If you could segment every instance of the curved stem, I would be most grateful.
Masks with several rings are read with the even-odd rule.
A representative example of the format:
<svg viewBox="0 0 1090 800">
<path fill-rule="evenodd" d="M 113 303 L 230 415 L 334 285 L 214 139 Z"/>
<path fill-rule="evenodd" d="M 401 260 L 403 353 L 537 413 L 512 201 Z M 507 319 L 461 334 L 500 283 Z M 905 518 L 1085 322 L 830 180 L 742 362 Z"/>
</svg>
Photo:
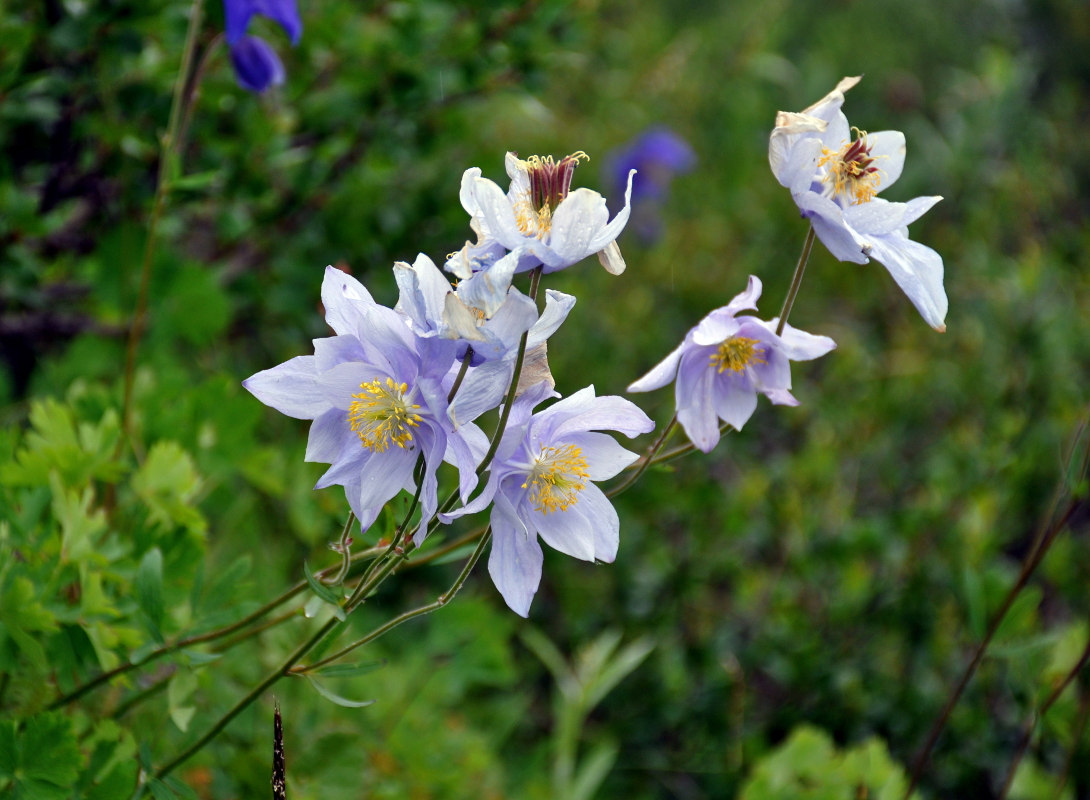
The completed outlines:
<svg viewBox="0 0 1090 800">
<path fill-rule="evenodd" d="M 451 587 L 433 602 L 401 614 L 376 628 L 365 636 L 338 651 L 311 664 L 295 668 L 290 671 L 294 674 L 302 674 L 313 671 L 338 660 L 358 648 L 374 640 L 408 620 L 425 615 L 443 607 L 452 600 L 466 580 L 480 557 L 491 536 L 491 529 L 488 528 Z"/>
<path fill-rule="evenodd" d="M 612 488 L 606 493 L 607 497 L 614 497 L 628 488 L 639 479 L 651 463 L 653 458 L 663 445 L 676 426 L 678 419 L 676 412 L 660 434 L 640 459 L 636 468 L 621 484 Z"/>
<path fill-rule="evenodd" d="M 1066 526 L 1078 506 L 1077 501 L 1072 501 L 1058 521 L 1041 529 L 1024 561 L 1016 581 L 1005 597 L 999 609 L 993 616 L 985 634 L 929 732 L 924 745 L 915 761 L 904 799 L 908 800 L 916 786 L 933 749 L 953 710 L 975 672 L 1001 623 L 1056 537 Z M 1059 498 L 1058 492 L 1046 520 L 1052 518 Z"/>
<path fill-rule="evenodd" d="M 297 647 L 284 661 L 280 666 L 271 672 L 242 698 L 204 734 L 177 756 L 154 772 L 154 777 L 160 780 L 201 749 L 221 732 L 232 720 L 255 700 L 268 688 L 282 677 L 312 649 L 334 628 L 339 624 L 339 620 L 335 617 L 329 620 L 305 642 Z"/>
<path fill-rule="evenodd" d="M 1003 800 L 1007 797 L 1011 787 L 1018 767 L 1030 742 L 1035 725 L 1047 712 L 1081 671 L 1090 659 L 1090 640 L 1089 638 L 1081 656 L 1077 662 L 1061 682 L 1052 692 L 1038 710 L 1030 718 L 1026 723 L 1023 729 L 1018 748 L 1009 766 L 1005 781 L 998 800 Z"/>
<path fill-rule="evenodd" d="M 779 320 L 776 331 L 777 336 L 781 335 L 785 326 L 800 288 L 805 268 L 809 258 L 815 238 L 815 231 L 812 225 L 809 230 L 793 276 L 789 290 L 779 316 Z"/>
<path fill-rule="evenodd" d="M 193 0 L 179 73 L 175 80 L 167 131 L 162 138 L 155 193 L 144 252 L 137 300 L 130 326 L 127 342 L 121 427 L 124 437 L 128 438 L 137 345 L 143 333 L 146 316 L 151 267 L 157 239 L 158 225 L 164 209 L 170 182 L 170 172 L 177 152 L 178 136 L 186 102 L 192 98 L 192 93 L 187 91 L 188 81 L 199 32 L 203 9 L 203 0 Z"/>
<path fill-rule="evenodd" d="M 145 658 L 137 662 L 130 661 L 102 673 L 76 689 L 58 698 L 47 706 L 47 710 L 52 710 L 71 703 L 114 678 L 133 670 L 147 665 L 164 656 L 190 646 L 211 642 L 230 635 L 253 624 L 306 589 L 308 585 L 306 581 L 299 581 L 273 599 L 240 620 L 209 632 L 186 637 L 164 645 L 148 654 Z M 352 559 L 355 564 L 376 556 L 384 552 L 386 548 L 370 548 L 354 555 Z M 319 577 L 332 570 L 332 567 L 318 573 Z"/>
<path fill-rule="evenodd" d="M 421 566 L 436 560 L 476 540 L 486 532 L 488 528 L 484 528 L 472 532 L 454 541 L 436 548 L 417 558 L 408 561 L 406 565 L 406 569 Z"/>
</svg>

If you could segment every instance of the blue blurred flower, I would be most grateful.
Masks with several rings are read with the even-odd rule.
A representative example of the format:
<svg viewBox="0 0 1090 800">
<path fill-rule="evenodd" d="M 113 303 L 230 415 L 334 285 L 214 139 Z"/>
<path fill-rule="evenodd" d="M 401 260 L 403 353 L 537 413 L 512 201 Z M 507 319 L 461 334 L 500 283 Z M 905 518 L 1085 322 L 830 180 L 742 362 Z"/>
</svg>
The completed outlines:
<svg viewBox="0 0 1090 800">
<path fill-rule="evenodd" d="M 229 48 L 231 62 L 234 68 L 237 81 L 242 88 L 258 93 L 264 92 L 271 86 L 283 84 L 285 77 L 284 68 L 276 52 L 263 40 L 255 36 L 244 36 Z"/>
<path fill-rule="evenodd" d="M 813 335 L 786 325 L 780 335 L 775 334 L 778 318 L 765 322 L 751 316 L 735 317 L 741 311 L 755 309 L 763 287 L 758 277 L 750 276 L 746 291 L 733 298 L 728 305 L 712 312 L 687 334 L 682 344 L 646 375 L 629 386 L 629 392 L 651 391 L 676 379 L 675 392 L 678 421 L 695 446 L 704 452 L 710 452 L 719 440 L 719 418 L 739 431 L 757 407 L 757 393 L 766 395 L 774 404 L 797 406 L 798 402 L 790 392 L 791 382 L 789 361 L 810 360 L 825 354 L 836 347 L 831 338 Z"/>
<path fill-rule="evenodd" d="M 285 31 L 293 45 L 297 44 L 302 32 L 302 22 L 294 0 L 224 0 L 226 35 L 231 60 L 240 86 L 248 90 L 260 93 L 272 86 L 282 84 L 285 77 L 283 65 L 274 50 L 260 37 L 246 35 L 249 22 L 254 15 L 261 15 L 273 20 Z"/>
<path fill-rule="evenodd" d="M 648 130 L 607 156 L 603 180 L 611 189 L 611 197 L 618 195 L 632 169 L 638 173 L 632 187 L 632 228 L 642 240 L 650 244 L 661 236 L 661 206 L 665 202 L 672 179 L 676 174 L 690 172 L 696 164 L 696 156 L 687 142 L 674 132 L 664 127 L 655 127 Z"/>
<path fill-rule="evenodd" d="M 920 196 L 906 203 L 889 202 L 876 196 L 881 189 L 894 183 L 902 173 L 906 151 L 904 134 L 899 131 L 884 131 L 870 134 L 850 126 L 841 109 L 845 92 L 858 83 L 859 77 L 845 77 L 830 93 L 802 112 L 778 112 L 769 143 L 769 162 L 775 178 L 789 190 L 803 217 L 809 219 L 818 238 L 838 260 L 864 264 L 872 257 L 882 263 L 928 324 L 941 333 L 949 304 L 943 285 L 944 262 L 937 252 L 908 238 L 908 226 L 943 198 L 936 196 Z"/>
</svg>

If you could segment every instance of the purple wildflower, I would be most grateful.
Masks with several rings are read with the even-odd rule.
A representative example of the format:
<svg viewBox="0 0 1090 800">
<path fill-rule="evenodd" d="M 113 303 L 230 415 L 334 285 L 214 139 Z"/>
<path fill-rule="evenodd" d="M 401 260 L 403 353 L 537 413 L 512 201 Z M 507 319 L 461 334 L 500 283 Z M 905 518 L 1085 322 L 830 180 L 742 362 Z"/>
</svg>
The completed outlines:
<svg viewBox="0 0 1090 800">
<path fill-rule="evenodd" d="M 246 35 L 249 22 L 254 15 L 265 16 L 277 23 L 285 32 L 293 45 L 297 44 L 302 33 L 302 23 L 295 0 L 224 0 L 226 38 L 239 85 L 250 91 L 261 93 L 271 86 L 283 84 L 285 76 L 283 65 L 273 49 L 262 38 Z"/>
<path fill-rule="evenodd" d="M 799 404 L 790 392 L 791 383 L 789 361 L 812 360 L 834 349 L 836 344 L 828 337 L 811 335 L 786 324 L 781 335 L 774 333 L 779 319 L 766 322 L 751 316 L 735 317 L 742 310 L 755 310 L 763 286 L 757 277 L 751 275 L 746 291 L 733 298 L 728 305 L 712 312 L 687 334 L 681 345 L 643 377 L 627 387 L 630 392 L 650 391 L 676 380 L 675 393 L 678 421 L 696 447 L 709 453 L 719 441 L 718 419 L 740 430 L 756 408 L 758 393 L 766 395 L 774 404 L 795 406 Z"/>
<path fill-rule="evenodd" d="M 619 540 L 619 519 L 607 496 L 592 482 L 610 479 L 638 458 L 600 430 L 614 430 L 630 437 L 653 430 L 654 424 L 635 404 L 617 396 L 595 397 L 593 385 L 533 415 L 533 407 L 555 394 L 548 383 L 541 383 L 525 392 L 512 406 L 510 419 L 490 469 L 489 480 L 480 497 L 450 516 L 482 511 L 491 503 L 492 543 L 488 572 L 510 608 L 525 618 L 540 582 L 543 556 L 538 537 L 557 550 L 581 560 L 611 562 L 615 559 Z"/>
<path fill-rule="evenodd" d="M 606 158 L 607 166 L 603 176 L 613 196 L 622 192 L 629 173 L 636 169 L 638 177 L 633 181 L 631 226 L 640 238 L 649 243 L 658 239 L 661 234 L 660 208 L 665 201 L 673 177 L 677 174 L 691 171 L 697 161 L 690 144 L 666 127 L 655 127 L 646 131 Z"/>
<path fill-rule="evenodd" d="M 454 431 L 447 414 L 450 368 L 454 360 L 454 343 L 423 340 L 413 334 L 400 314 L 374 302 L 365 288 L 347 274 L 328 266 L 321 291 L 327 322 L 337 335 L 314 341 L 315 355 L 300 356 L 250 377 L 242 384 L 262 402 L 296 419 L 313 419 L 305 459 L 331 464 L 314 488 L 343 485 L 350 505 L 366 530 L 386 502 L 403 490 L 415 488 L 414 471 L 419 455 L 424 458 L 421 498 L 423 518 L 428 521 L 437 510 L 437 469 L 446 456 L 459 468 L 463 497 L 475 486 L 473 448 L 479 449 L 483 434 L 471 424 Z"/>
</svg>

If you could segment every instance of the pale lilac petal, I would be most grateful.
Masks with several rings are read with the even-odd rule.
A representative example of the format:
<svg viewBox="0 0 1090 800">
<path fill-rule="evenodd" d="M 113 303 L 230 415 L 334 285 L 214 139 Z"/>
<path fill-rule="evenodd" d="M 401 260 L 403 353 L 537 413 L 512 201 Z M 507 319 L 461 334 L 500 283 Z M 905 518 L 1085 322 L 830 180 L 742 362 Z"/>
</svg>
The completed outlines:
<svg viewBox="0 0 1090 800">
<path fill-rule="evenodd" d="M 698 346 L 717 346 L 726 339 L 736 334 L 741 322 L 735 318 L 734 313 L 727 306 L 712 311 L 694 327 L 687 338 L 687 340 Z"/>
<path fill-rule="evenodd" d="M 450 283 L 442 274 L 429 257 L 421 252 L 412 265 L 402 262 L 396 262 L 394 266 L 395 280 L 400 290 L 400 294 L 396 310 L 408 316 L 420 334 L 436 331 L 443 316 L 444 301 L 446 296 L 453 291 Z"/>
<path fill-rule="evenodd" d="M 516 250 L 502 258 L 485 270 L 460 283 L 457 288 L 457 294 L 466 304 L 483 311 L 486 318 L 492 317 L 507 299 L 513 276 L 518 265 L 521 253 Z"/>
<path fill-rule="evenodd" d="M 813 192 L 809 192 L 794 197 L 804 217 L 808 217 L 818 237 L 830 252 L 839 260 L 857 263 L 866 263 L 868 259 L 864 252 L 865 241 L 860 238 L 845 224 L 842 210 L 831 200 Z"/>
<path fill-rule="evenodd" d="M 473 313 L 453 291 L 446 295 L 442 315 L 442 324 L 444 328 L 444 335 L 449 338 L 464 340 L 473 345 L 475 354 L 494 356 L 490 350 L 496 348 L 489 348 L 490 339 L 478 328 L 477 319 Z"/>
<path fill-rule="evenodd" d="M 273 368 L 259 372 L 242 382 L 243 386 L 260 401 L 288 416 L 299 419 L 314 419 L 330 409 L 332 404 L 316 370 L 315 356 L 298 356 Z"/>
<path fill-rule="evenodd" d="M 629 173 L 625 196 L 624 206 L 607 225 L 598 232 L 591 243 L 591 252 L 598 252 L 619 237 L 629 219 L 631 211 L 631 201 L 633 178 L 637 171 L 633 169 Z"/>
<path fill-rule="evenodd" d="M 609 429 L 623 433 L 631 438 L 639 434 L 648 432 L 654 428 L 654 422 L 632 402 L 618 396 L 595 397 L 593 384 L 556 403 L 536 416 L 540 425 L 547 426 L 548 432 L 544 437 L 558 439 L 572 433 Z"/>
<path fill-rule="evenodd" d="M 378 379 L 384 381 L 387 377 L 391 377 L 389 373 L 364 362 L 345 362 L 321 373 L 317 380 L 330 405 L 347 412 L 354 401 L 353 395 L 359 393 L 362 385 Z"/>
<path fill-rule="evenodd" d="M 309 431 L 307 447 L 304 460 L 309 462 L 332 463 L 337 459 L 346 442 L 355 441 L 358 445 L 359 439 L 351 428 L 345 413 L 339 409 L 331 409 L 316 418 Z"/>
<path fill-rule="evenodd" d="M 687 343 L 683 342 L 645 375 L 628 386 L 626 391 L 634 393 L 651 391 L 671 383 L 677 374 L 679 362 L 686 348 Z"/>
<path fill-rule="evenodd" d="M 513 363 L 505 360 L 497 360 L 483 363 L 469 370 L 450 405 L 448 415 L 455 427 L 472 421 L 482 414 L 498 406 L 509 386 L 513 371 Z"/>
<path fill-rule="evenodd" d="M 599 232 L 605 227 L 608 219 L 608 211 L 605 199 L 598 193 L 586 188 L 580 188 L 571 192 L 558 206 L 553 216 L 549 246 L 556 255 L 569 265 L 597 252 L 608 243 L 608 239 L 597 246 L 593 245 Z"/>
<path fill-rule="evenodd" d="M 904 220 L 908 207 L 906 203 L 888 202 L 878 197 L 868 202 L 849 206 L 843 212 L 843 217 L 846 224 L 868 240 L 873 236 L 887 234 L 900 229 L 905 225 Z"/>
<path fill-rule="evenodd" d="M 312 340 L 315 351 L 315 363 L 317 372 L 321 373 L 345 362 L 367 360 L 367 354 L 361 342 L 353 335 L 342 335 Z"/>
<path fill-rule="evenodd" d="M 611 563 L 616 559 L 619 542 L 619 519 L 616 511 L 610 501 L 600 489 L 593 484 L 588 484 L 581 493 L 579 500 L 572 509 L 585 519 L 594 533 L 594 557 L 596 561 Z"/>
<path fill-rule="evenodd" d="M 714 371 L 709 368 L 705 357 L 701 352 L 684 357 L 679 368 L 675 392 L 678 420 L 685 432 L 696 447 L 704 452 L 710 452 L 715 446 L 719 439 L 717 415 L 712 391 Z"/>
<path fill-rule="evenodd" d="M 582 456 L 587 462 L 588 477 L 593 481 L 609 480 L 638 459 L 637 454 L 630 452 L 620 445 L 613 437 L 603 433 L 587 432 L 568 435 L 563 438 L 564 444 L 578 447 Z"/>
<path fill-rule="evenodd" d="M 870 254 L 885 266 L 901 289 L 915 306 L 927 324 L 939 332 L 945 332 L 944 320 L 948 309 L 948 301 L 943 286 L 943 260 L 936 251 L 906 238 L 900 232 L 881 237 L 875 237 Z"/>
<path fill-rule="evenodd" d="M 538 319 L 537 305 L 534 301 L 516 290 L 512 290 L 506 301 L 482 327 L 488 333 L 494 336 L 502 345 L 502 350 L 496 355 L 501 356 L 516 349 L 523 333 L 527 332 Z"/>
<path fill-rule="evenodd" d="M 523 513 L 523 518 L 529 528 L 535 528 L 544 542 L 554 549 L 566 555 L 586 561 L 593 561 L 595 556 L 595 534 L 591 520 L 575 511 L 579 501 L 565 510 L 559 510 L 548 513 L 532 509 L 527 501 L 520 509 Z"/>
<path fill-rule="evenodd" d="M 787 323 L 780 335 L 780 349 L 791 361 L 799 361 L 812 360 L 826 354 L 836 348 L 836 343 L 829 337 L 811 334 L 796 328 Z M 770 331 L 774 332 L 779 322 L 779 317 L 768 321 L 759 323 Z"/>
<path fill-rule="evenodd" d="M 876 159 L 874 166 L 880 170 L 881 180 L 879 187 L 883 190 L 893 184 L 901 176 L 906 156 L 906 145 L 904 133 L 900 131 L 882 131 L 875 133 L 870 133 L 866 136 L 871 156 Z"/>
<path fill-rule="evenodd" d="M 514 250 L 525 243 L 526 238 L 518 226 L 513 208 L 507 197 L 493 181 L 478 177 L 473 180 L 474 198 L 481 214 L 480 218 L 495 239 L 509 250 Z"/>
<path fill-rule="evenodd" d="M 360 320 L 370 307 L 375 305 L 373 298 L 363 285 L 346 273 L 331 266 L 326 266 L 321 292 L 322 303 L 325 309 L 327 324 L 338 334 L 355 334 Z"/>
<path fill-rule="evenodd" d="M 763 392 L 770 400 L 774 405 L 799 406 L 799 401 L 786 389 L 774 389 Z"/>
<path fill-rule="evenodd" d="M 936 204 L 943 199 L 941 196 L 920 196 L 908 202 L 906 212 L 902 224 L 906 226 L 920 218 Z"/>
<path fill-rule="evenodd" d="M 730 391 L 719 391 L 716 398 L 716 415 L 737 430 L 741 430 L 756 409 L 757 403 L 756 390 L 743 379 L 733 379 Z"/>
<path fill-rule="evenodd" d="M 373 454 L 363 464 L 358 476 L 361 486 L 360 503 L 362 508 L 371 508 L 380 507 L 403 490 L 411 491 L 415 488 L 413 474 L 418 454 L 417 448 L 408 449 L 392 446 L 386 452 Z"/>
<path fill-rule="evenodd" d="M 543 554 L 536 535 L 527 531 L 504 499 L 498 498 L 492 517 L 492 542 L 488 565 L 488 571 L 497 589 L 509 607 L 522 617 L 527 617 L 532 600 L 540 584 L 543 560 Z"/>
<path fill-rule="evenodd" d="M 576 301 L 576 297 L 549 288 L 546 292 L 546 301 L 545 308 L 536 322 L 530 329 L 527 344 L 527 350 L 531 349 L 545 342 L 559 327 L 565 320 Z"/>
</svg>

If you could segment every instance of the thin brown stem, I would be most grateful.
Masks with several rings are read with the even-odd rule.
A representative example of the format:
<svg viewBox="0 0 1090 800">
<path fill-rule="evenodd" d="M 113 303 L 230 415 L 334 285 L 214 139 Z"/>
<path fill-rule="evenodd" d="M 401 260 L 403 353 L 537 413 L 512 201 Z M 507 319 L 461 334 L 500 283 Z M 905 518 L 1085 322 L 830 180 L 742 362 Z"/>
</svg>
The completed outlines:
<svg viewBox="0 0 1090 800">
<path fill-rule="evenodd" d="M 997 612 L 993 615 L 984 637 L 975 650 L 972 657 L 928 733 L 926 741 L 914 763 L 908 787 L 903 797 L 908 800 L 916 786 L 933 749 L 953 710 L 982 660 L 995 634 L 1006 615 L 1056 537 L 1066 526 L 1078 506 L 1077 501 L 1072 501 L 1060 519 L 1040 529 L 1034 543 L 1024 561 L 1016 581 L 1007 594 Z M 1061 485 L 1045 520 L 1054 519 L 1055 506 L 1059 499 Z"/>
<path fill-rule="evenodd" d="M 1090 659 L 1090 639 L 1088 639 L 1080 658 L 1064 678 L 1054 689 L 1038 710 L 1030 716 L 1023 728 L 1018 747 L 1012 759 L 1001 791 L 998 800 L 1003 800 L 1008 796 L 1018 767 L 1030 743 L 1036 723 L 1043 717 L 1078 675 Z"/>
</svg>

